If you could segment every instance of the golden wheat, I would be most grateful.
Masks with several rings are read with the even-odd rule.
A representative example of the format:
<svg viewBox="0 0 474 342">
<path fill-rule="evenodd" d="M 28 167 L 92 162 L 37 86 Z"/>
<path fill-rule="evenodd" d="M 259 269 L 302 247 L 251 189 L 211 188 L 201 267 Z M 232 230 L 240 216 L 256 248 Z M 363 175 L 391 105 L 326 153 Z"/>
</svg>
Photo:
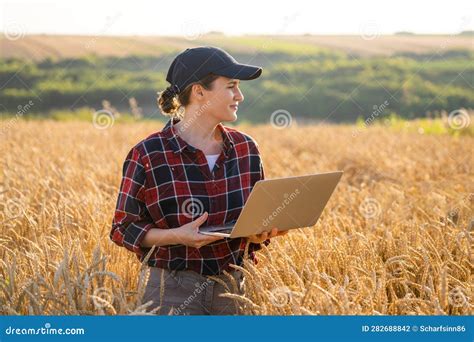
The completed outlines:
<svg viewBox="0 0 474 342">
<path fill-rule="evenodd" d="M 472 155 L 474 140 L 470 137 L 428 136 L 409 133 L 396 133 L 382 127 L 368 127 L 353 136 L 353 127 L 323 125 L 278 129 L 268 126 L 239 127 L 258 140 L 268 178 L 344 169 L 345 173 L 316 227 L 294 231 L 282 238 L 275 238 L 269 246 L 258 253 L 259 265 L 247 263 L 241 269 L 245 275 L 245 296 L 227 294 L 235 298 L 246 314 L 339 314 L 473 314 L 473 269 L 472 246 L 474 234 L 472 220 L 473 192 Z M 146 280 L 146 268 L 128 251 L 113 244 L 108 238 L 124 159 L 132 145 L 163 126 L 149 123 L 117 124 L 105 130 L 96 129 L 91 123 L 17 120 L 4 131 L 1 141 L 2 157 L 0 187 L 0 314 L 143 314 L 148 305 L 141 302 Z"/>
</svg>

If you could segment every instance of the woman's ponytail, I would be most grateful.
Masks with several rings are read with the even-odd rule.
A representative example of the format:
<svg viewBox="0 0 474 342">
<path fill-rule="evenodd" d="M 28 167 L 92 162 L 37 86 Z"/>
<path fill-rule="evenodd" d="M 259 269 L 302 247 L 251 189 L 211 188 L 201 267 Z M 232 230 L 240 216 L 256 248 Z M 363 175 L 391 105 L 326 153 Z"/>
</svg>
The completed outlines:
<svg viewBox="0 0 474 342">
<path fill-rule="evenodd" d="M 157 103 L 162 113 L 167 116 L 173 117 L 182 118 L 184 114 L 184 107 L 188 105 L 190 101 L 190 97 L 193 84 L 199 84 L 206 89 L 211 89 L 213 83 L 219 76 L 211 73 L 202 78 L 200 81 L 191 84 L 187 86 L 184 90 L 180 90 L 176 85 L 172 85 L 168 87 L 160 93 L 157 99 Z"/>
<path fill-rule="evenodd" d="M 174 90 L 172 86 L 168 86 L 163 92 L 159 93 L 159 96 L 157 100 L 159 107 L 163 114 L 169 116 L 173 117 L 178 116 L 179 108 L 181 105 L 178 95 Z"/>
</svg>

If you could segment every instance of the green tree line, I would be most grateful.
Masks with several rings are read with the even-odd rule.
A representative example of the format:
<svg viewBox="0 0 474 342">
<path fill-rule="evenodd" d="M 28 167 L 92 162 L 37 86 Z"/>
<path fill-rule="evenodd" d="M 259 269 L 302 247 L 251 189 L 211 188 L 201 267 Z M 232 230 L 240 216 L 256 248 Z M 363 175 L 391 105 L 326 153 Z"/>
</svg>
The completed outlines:
<svg viewBox="0 0 474 342">
<path fill-rule="evenodd" d="M 291 113 L 293 117 L 338 122 L 349 122 L 368 115 L 378 106 L 386 101 L 390 104 L 384 109 L 405 118 L 423 117 L 428 112 L 444 110 L 449 111 L 461 108 L 474 108 L 473 75 L 473 51 L 456 50 L 425 54 L 406 53 L 383 57 L 356 57 L 339 52 L 322 50 L 307 54 L 272 52 L 255 54 L 233 53 L 240 62 L 264 66 L 264 72 L 259 80 L 240 83 L 245 99 L 239 109 L 239 117 L 254 122 L 265 122 L 274 111 L 283 109 Z M 104 99 L 120 110 L 127 110 L 130 98 L 134 98 L 142 109 L 145 117 L 160 117 L 156 103 L 156 94 L 168 85 L 165 80 L 166 72 L 174 56 L 170 54 L 159 57 L 135 56 L 121 57 L 104 57 L 90 56 L 83 58 L 56 60 L 49 59 L 39 62 L 10 59 L 0 61 L 0 112 L 15 113 L 23 104 L 34 101 L 30 114 L 45 115 L 52 110 L 61 109 L 74 110 L 85 107 L 100 109 Z"/>
</svg>

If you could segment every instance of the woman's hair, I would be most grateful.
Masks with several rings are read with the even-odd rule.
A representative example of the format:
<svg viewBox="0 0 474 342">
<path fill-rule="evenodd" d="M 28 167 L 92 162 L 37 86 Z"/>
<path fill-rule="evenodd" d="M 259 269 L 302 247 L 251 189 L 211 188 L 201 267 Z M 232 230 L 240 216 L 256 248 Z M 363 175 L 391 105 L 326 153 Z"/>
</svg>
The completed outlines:
<svg viewBox="0 0 474 342">
<path fill-rule="evenodd" d="M 191 91 L 193 84 L 199 84 L 206 89 L 211 89 L 213 81 L 217 79 L 219 76 L 211 73 L 206 76 L 197 82 L 192 83 L 187 86 L 183 91 L 176 95 L 173 91 L 172 86 L 167 87 L 164 91 L 160 92 L 157 101 L 159 107 L 162 113 L 167 116 L 173 117 L 177 117 L 181 118 L 184 112 L 180 108 L 189 104 Z"/>
</svg>

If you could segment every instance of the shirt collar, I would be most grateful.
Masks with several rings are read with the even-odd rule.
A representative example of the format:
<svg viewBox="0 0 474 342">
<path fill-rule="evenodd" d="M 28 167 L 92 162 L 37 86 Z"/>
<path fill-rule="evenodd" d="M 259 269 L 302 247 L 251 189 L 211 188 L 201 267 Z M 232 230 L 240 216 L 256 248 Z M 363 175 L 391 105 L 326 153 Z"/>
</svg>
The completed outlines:
<svg viewBox="0 0 474 342">
<path fill-rule="evenodd" d="M 176 129 L 174 125 L 180 121 L 178 118 L 171 118 L 166 124 L 162 130 L 162 132 L 167 139 L 170 143 L 174 153 L 179 153 L 188 148 L 191 152 L 195 152 L 197 149 L 190 145 L 184 140 L 176 134 Z M 221 133 L 224 143 L 224 151 L 226 156 L 228 156 L 229 151 L 234 147 L 235 143 L 226 127 L 220 123 L 217 126 L 217 127 Z"/>
</svg>

